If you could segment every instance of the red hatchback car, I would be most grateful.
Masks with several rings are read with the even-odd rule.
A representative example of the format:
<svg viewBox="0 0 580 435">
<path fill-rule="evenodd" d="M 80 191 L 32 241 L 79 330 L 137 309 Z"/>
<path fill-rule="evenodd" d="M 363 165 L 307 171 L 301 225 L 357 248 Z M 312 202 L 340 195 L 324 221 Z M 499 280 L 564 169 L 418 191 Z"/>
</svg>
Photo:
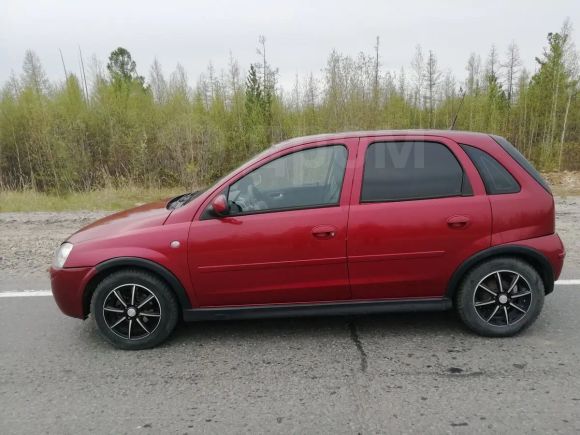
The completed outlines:
<svg viewBox="0 0 580 435">
<path fill-rule="evenodd" d="M 188 321 L 314 315 L 336 315 L 448 309 L 454 306 L 467 326 L 481 335 L 510 336 L 530 325 L 540 313 L 545 295 L 551 292 L 563 266 L 565 250 L 555 230 L 555 205 L 549 187 L 528 161 L 505 139 L 487 134 L 450 131 L 378 131 L 321 135 L 294 139 L 273 146 L 205 190 L 121 212 L 95 222 L 72 235 L 57 250 L 51 273 L 52 290 L 58 306 L 65 314 L 83 319 L 92 313 L 103 336 L 118 348 L 139 349 L 155 346 L 169 337 L 180 318 Z"/>
</svg>

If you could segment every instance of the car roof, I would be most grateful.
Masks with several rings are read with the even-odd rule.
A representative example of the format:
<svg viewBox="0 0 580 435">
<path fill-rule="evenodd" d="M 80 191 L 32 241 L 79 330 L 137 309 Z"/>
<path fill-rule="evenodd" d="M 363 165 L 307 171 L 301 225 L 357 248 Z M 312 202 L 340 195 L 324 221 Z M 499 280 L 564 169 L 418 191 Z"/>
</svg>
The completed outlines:
<svg viewBox="0 0 580 435">
<path fill-rule="evenodd" d="M 356 138 L 380 136 L 400 136 L 411 135 L 409 136 L 441 137 L 448 138 L 457 142 L 478 142 L 483 138 L 487 139 L 491 138 L 488 134 L 476 132 L 449 130 L 421 129 L 411 129 L 407 130 L 386 130 L 364 131 L 356 131 L 333 133 L 322 134 L 297 137 L 272 145 L 275 150 L 285 149 L 293 146 L 323 141 L 339 140 L 350 138 Z"/>
</svg>

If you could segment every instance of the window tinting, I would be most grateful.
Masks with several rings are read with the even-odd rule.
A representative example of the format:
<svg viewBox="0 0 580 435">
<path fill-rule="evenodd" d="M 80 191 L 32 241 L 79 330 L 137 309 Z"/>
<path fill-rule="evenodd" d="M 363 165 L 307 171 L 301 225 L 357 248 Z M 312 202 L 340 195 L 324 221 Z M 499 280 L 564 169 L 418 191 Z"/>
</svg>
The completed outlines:
<svg viewBox="0 0 580 435">
<path fill-rule="evenodd" d="M 484 151 L 474 147 L 466 145 L 461 145 L 475 165 L 484 183 L 487 194 L 500 194 L 515 193 L 520 191 L 520 186 L 510 173 L 495 159 Z"/>
<path fill-rule="evenodd" d="M 495 135 L 491 135 L 492 138 L 522 167 L 547 191 L 551 194 L 551 190 L 548 183 L 543 178 L 540 174 L 528 160 L 509 142 L 505 138 Z"/>
<path fill-rule="evenodd" d="M 368 202 L 389 201 L 457 196 L 470 193 L 471 188 L 458 161 L 448 148 L 440 143 L 412 141 L 384 142 L 370 144 L 366 152 L 361 201 Z"/>
<path fill-rule="evenodd" d="M 340 196 L 347 158 L 347 149 L 341 145 L 335 145 L 308 149 L 283 156 L 267 163 L 232 184 L 229 190 L 228 197 L 231 214 L 250 213 L 288 209 L 305 208 L 338 204 Z"/>
</svg>

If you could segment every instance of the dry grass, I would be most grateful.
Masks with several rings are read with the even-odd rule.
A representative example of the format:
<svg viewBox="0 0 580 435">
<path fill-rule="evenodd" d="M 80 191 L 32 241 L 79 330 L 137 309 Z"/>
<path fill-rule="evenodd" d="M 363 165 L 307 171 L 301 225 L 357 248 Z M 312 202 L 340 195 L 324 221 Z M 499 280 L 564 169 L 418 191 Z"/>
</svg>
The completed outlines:
<svg viewBox="0 0 580 435">
<path fill-rule="evenodd" d="M 136 206 L 145 203 L 177 195 L 186 191 L 182 188 L 141 188 L 134 186 L 120 189 L 107 188 L 86 192 L 74 192 L 64 195 L 56 195 L 41 193 L 31 190 L 20 191 L 0 190 L 0 212 L 58 211 L 88 210 L 92 211 L 111 210 L 120 210 Z M 576 195 L 580 195 L 580 172 L 562 171 L 542 174 L 549 182 L 555 195 L 564 197 Z"/>
<path fill-rule="evenodd" d="M 56 195 L 41 193 L 32 190 L 18 191 L 12 191 L 0 190 L 0 212 L 58 211 L 91 210 L 119 210 L 129 208 L 134 206 L 183 193 L 184 189 L 176 188 L 146 189 L 135 187 L 129 187 L 121 189 L 108 188 L 86 192 L 74 192 L 64 195 Z"/>
<path fill-rule="evenodd" d="M 570 171 L 563 171 L 559 172 L 542 173 L 542 174 L 550 184 L 551 187 L 555 195 L 564 197 L 569 196 L 580 195 L 580 172 Z"/>
</svg>

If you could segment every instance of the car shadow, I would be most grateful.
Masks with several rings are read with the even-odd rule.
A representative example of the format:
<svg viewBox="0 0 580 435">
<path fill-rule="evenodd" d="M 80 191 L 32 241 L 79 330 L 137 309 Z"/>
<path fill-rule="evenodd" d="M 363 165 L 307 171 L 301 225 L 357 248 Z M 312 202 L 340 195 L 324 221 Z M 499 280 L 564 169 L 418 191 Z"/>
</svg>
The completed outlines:
<svg viewBox="0 0 580 435">
<path fill-rule="evenodd" d="M 366 334 L 394 335 L 398 337 L 422 335 L 426 337 L 450 334 L 469 334 L 453 311 L 440 312 L 400 313 L 347 316 L 328 316 L 268 319 L 228 320 L 180 323 L 171 342 L 184 342 L 189 340 L 202 341 L 212 341 L 220 339 L 277 339 L 284 336 L 291 336 L 295 338 L 324 337 L 330 337 L 347 333 L 355 326 L 357 333 Z"/>
</svg>

